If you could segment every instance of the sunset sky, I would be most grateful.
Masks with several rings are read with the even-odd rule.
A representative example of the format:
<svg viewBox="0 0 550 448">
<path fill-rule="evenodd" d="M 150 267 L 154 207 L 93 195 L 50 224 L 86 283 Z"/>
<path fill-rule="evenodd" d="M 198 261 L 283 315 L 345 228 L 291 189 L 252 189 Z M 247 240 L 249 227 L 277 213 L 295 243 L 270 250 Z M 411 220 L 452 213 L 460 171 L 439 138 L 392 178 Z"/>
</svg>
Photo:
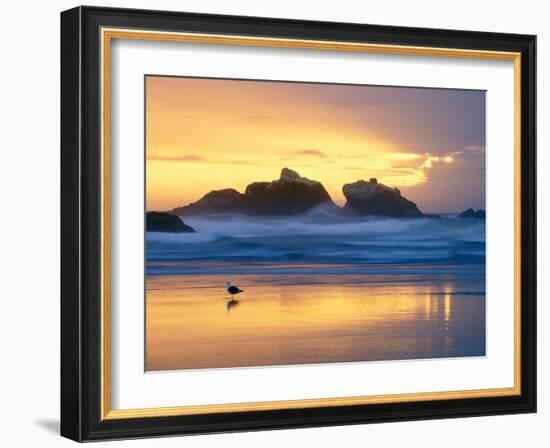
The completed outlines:
<svg viewBox="0 0 550 448">
<path fill-rule="evenodd" d="M 231 187 L 243 192 L 248 183 L 278 179 L 282 167 L 291 168 L 306 177 L 322 182 L 336 203 L 342 206 L 345 201 L 341 190 L 343 184 L 373 177 L 386 185 L 398 187 L 404 196 L 414 201 L 425 212 L 458 212 L 470 207 L 485 208 L 485 91 L 476 91 L 301 83 L 247 81 L 147 76 L 146 82 L 146 197 L 148 210 L 167 210 L 196 201 L 211 190 Z"/>
</svg>

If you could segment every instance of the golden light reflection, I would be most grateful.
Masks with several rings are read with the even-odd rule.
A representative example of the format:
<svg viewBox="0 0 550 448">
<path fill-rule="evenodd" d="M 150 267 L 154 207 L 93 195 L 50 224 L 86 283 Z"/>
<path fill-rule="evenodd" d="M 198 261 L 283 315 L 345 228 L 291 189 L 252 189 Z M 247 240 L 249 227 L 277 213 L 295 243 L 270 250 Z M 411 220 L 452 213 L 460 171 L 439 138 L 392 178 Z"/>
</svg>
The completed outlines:
<svg viewBox="0 0 550 448">
<path fill-rule="evenodd" d="M 393 359 L 425 358 L 452 355 L 455 348 L 453 335 L 448 324 L 455 319 L 451 285 L 445 285 L 444 289 L 435 288 L 426 295 L 426 285 L 371 283 L 360 285 L 352 282 L 341 283 L 339 276 L 311 276 L 309 285 L 276 285 L 254 276 L 242 275 L 232 279 L 246 290 L 239 298 L 238 306 L 229 305 L 230 299 L 224 291 L 225 278 L 217 275 L 193 276 L 151 276 L 147 280 L 146 347 L 146 370 L 162 370 L 334 362 Z M 483 302 L 480 298 L 461 302 L 468 308 L 461 309 L 462 318 L 452 325 L 459 334 L 469 327 L 473 319 L 483 319 Z"/>
<path fill-rule="evenodd" d="M 444 320 L 447 324 L 451 319 L 452 307 L 452 297 L 453 291 L 452 286 L 448 285 L 447 284 L 444 288 Z"/>
</svg>

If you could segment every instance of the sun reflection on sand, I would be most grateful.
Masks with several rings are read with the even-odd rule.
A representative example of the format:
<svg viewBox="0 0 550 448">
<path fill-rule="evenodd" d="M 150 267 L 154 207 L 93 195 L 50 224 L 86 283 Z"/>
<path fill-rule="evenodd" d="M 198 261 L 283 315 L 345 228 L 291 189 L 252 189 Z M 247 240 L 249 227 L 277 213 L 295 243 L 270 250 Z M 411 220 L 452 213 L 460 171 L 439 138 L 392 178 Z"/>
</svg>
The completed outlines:
<svg viewBox="0 0 550 448">
<path fill-rule="evenodd" d="M 160 370 L 316 363 L 484 355 L 484 323 L 484 297 L 480 295 L 462 295 L 454 290 L 454 283 L 386 282 L 382 277 L 366 284 L 363 277 L 345 276 L 323 276 L 317 279 L 312 275 L 310 284 L 282 284 L 279 276 L 233 276 L 233 281 L 247 290 L 238 301 L 229 299 L 224 292 L 225 277 L 214 275 L 190 276 L 151 276 L 147 278 L 146 321 L 146 370 Z"/>
</svg>

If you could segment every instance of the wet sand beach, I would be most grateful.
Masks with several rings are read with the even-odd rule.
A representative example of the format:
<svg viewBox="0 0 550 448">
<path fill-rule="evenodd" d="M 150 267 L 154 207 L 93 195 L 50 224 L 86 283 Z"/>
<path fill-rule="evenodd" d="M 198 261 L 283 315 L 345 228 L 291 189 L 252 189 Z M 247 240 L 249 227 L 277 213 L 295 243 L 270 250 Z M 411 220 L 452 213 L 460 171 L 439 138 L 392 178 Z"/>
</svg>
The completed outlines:
<svg viewBox="0 0 550 448">
<path fill-rule="evenodd" d="M 363 266 L 359 272 L 356 266 L 321 269 L 312 265 L 309 271 L 302 266 L 293 274 L 291 265 L 278 270 L 270 264 L 252 274 L 238 274 L 234 266 L 230 278 L 225 274 L 148 275 L 146 301 L 146 370 L 153 371 L 183 369 L 216 368 L 413 359 L 485 355 L 485 297 L 484 274 L 479 272 L 479 267 L 447 266 L 431 269 L 414 266 Z M 228 279 L 246 291 L 231 301 L 224 287 Z"/>
</svg>

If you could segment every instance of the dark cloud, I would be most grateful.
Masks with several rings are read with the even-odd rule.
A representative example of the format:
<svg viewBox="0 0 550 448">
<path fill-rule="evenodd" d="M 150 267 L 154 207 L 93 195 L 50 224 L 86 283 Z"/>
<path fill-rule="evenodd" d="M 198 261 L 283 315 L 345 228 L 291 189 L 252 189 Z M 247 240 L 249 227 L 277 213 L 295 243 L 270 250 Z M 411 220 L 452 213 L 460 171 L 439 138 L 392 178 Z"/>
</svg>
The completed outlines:
<svg viewBox="0 0 550 448">
<path fill-rule="evenodd" d="M 297 150 L 299 151 L 294 151 L 290 154 L 296 155 L 313 156 L 321 158 L 326 158 L 327 156 L 323 151 L 315 149 L 311 149 L 307 148 L 309 149 Z"/>
<path fill-rule="evenodd" d="M 362 132 L 365 137 L 375 135 L 385 138 L 389 137 L 396 145 L 409 148 L 416 154 L 427 150 L 439 157 L 457 147 L 483 148 L 485 144 L 485 92 L 478 90 L 466 90 L 404 87 L 320 85 L 311 84 L 301 88 L 293 87 L 293 98 L 304 101 L 302 108 L 307 106 L 311 109 L 320 108 L 331 111 L 336 122 L 346 120 L 346 124 Z M 291 87 L 284 86 L 280 88 L 287 90 Z"/>
</svg>

